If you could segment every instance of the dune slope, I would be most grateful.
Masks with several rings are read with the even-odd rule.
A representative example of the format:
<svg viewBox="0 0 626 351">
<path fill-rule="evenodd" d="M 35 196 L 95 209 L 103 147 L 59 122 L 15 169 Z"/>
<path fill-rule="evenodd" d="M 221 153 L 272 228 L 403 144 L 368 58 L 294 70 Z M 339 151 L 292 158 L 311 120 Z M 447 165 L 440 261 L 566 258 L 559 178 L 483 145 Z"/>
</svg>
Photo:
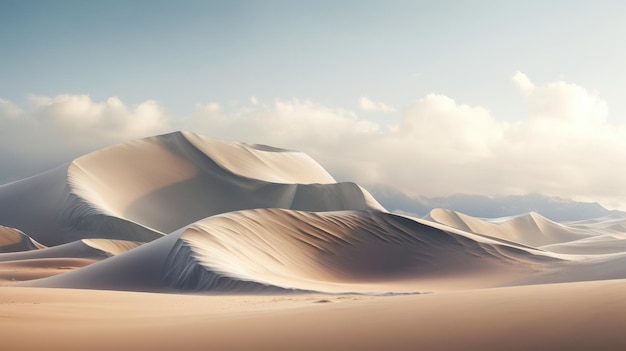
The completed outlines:
<svg viewBox="0 0 626 351">
<path fill-rule="evenodd" d="M 28 250 L 0 254 L 0 282 L 11 283 L 18 281 L 25 281 L 47 277 L 65 273 L 75 269 L 81 268 L 133 249 L 141 245 L 143 243 L 106 239 L 85 239 L 48 248 L 41 246 Z M 32 239 L 22 233 L 28 243 Z"/>
<path fill-rule="evenodd" d="M 433 221 L 466 231 L 503 239 L 535 247 L 578 240 L 590 237 L 594 234 L 586 230 L 574 227 L 569 227 L 565 225 L 551 221 L 537 213 L 530 213 L 513 217 L 490 219 L 480 219 L 455 211 L 443 209 L 433 209 L 426 218 Z"/>
<path fill-rule="evenodd" d="M 39 243 L 28 236 L 21 231 L 14 228 L 0 226 L 0 253 L 3 253 L 21 251 L 36 250 L 46 247 Z"/>
<path fill-rule="evenodd" d="M 307 212 L 281 209 L 258 209 L 233 212 L 213 216 L 129 252 L 77 271 L 44 280 L 29 282 L 28 286 L 66 287 L 148 291 L 172 289 L 217 292 L 240 292 L 313 290 L 327 292 L 410 292 L 453 287 L 472 287 L 505 285 L 515 278 L 524 277 L 547 263 L 560 260 L 547 254 L 473 235 L 441 230 L 409 218 L 373 210 L 363 211 Z"/>
<path fill-rule="evenodd" d="M 0 187 L 0 224 L 20 229 L 46 245 L 56 245 L 86 238 L 104 238 L 148 242 L 211 215 L 245 209 L 274 207 L 311 211 L 383 209 L 365 190 L 353 183 L 338 183 L 318 164 L 304 153 L 256 145 L 220 141 L 185 132 L 177 132 L 169 134 L 132 141 L 91 153 L 46 173 Z"/>
</svg>

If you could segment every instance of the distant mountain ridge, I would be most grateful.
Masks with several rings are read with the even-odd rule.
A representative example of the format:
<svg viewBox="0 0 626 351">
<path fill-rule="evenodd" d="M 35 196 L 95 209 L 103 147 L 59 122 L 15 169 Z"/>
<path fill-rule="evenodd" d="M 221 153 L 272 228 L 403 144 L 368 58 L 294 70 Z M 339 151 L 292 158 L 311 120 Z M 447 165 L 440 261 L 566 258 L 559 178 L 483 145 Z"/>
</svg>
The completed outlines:
<svg viewBox="0 0 626 351">
<path fill-rule="evenodd" d="M 549 219 L 557 222 L 581 220 L 601 217 L 613 214 L 626 215 L 623 211 L 607 209 L 596 202 L 578 202 L 573 200 L 539 194 L 517 195 L 494 197 L 479 195 L 456 194 L 444 197 L 427 197 L 423 196 L 411 197 L 399 190 L 385 185 L 371 185 L 366 187 L 375 198 L 389 211 L 409 214 L 420 217 L 427 216 L 433 209 L 442 208 L 460 212 L 476 217 L 487 218 L 494 218 L 518 215 L 524 213 L 536 212 Z"/>
</svg>

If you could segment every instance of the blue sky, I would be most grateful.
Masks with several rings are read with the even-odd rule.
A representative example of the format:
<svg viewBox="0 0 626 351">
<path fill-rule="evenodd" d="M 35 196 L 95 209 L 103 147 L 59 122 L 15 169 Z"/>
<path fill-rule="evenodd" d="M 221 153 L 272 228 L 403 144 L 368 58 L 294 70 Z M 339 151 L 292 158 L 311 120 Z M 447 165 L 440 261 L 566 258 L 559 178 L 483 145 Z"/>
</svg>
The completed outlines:
<svg viewBox="0 0 626 351">
<path fill-rule="evenodd" d="M 626 124 L 626 107 L 622 95 L 626 88 L 626 47 L 621 44 L 626 25 L 622 19 L 626 5 L 614 1 L 182 1 L 0 1 L 0 135 L 4 140 L 0 160 L 21 158 L 0 170 L 0 180 L 11 181 L 92 150 L 122 140 L 183 128 L 211 136 L 297 148 L 311 154 L 340 179 L 394 184 L 411 194 L 441 195 L 460 192 L 494 195 L 534 192 L 598 201 L 616 208 L 625 204 L 621 169 L 607 169 L 620 176 L 612 178 L 595 161 L 584 162 L 579 159 L 601 153 L 604 162 L 626 155 L 626 147 L 619 142 Z M 15 146 L 19 137 L 37 140 L 25 149 Z M 559 130 L 553 142 L 546 142 L 546 127 Z M 511 179 L 509 183 L 491 181 L 490 171 Z M 309 126 L 294 138 L 284 136 L 302 125 Z M 283 133 L 265 132 L 258 125 L 284 129 Z M 403 130 L 430 130 L 428 136 Z M 440 144 L 435 141 L 449 138 L 459 142 Z M 547 126 L 541 119 L 561 121 Z M 416 120 L 427 127 L 415 128 Z M 563 164 L 556 171 L 551 163 Z M 423 176 L 425 166 L 433 170 Z M 592 127 L 581 120 L 595 121 Z M 551 162 L 545 155 L 560 158 Z M 330 136 L 322 132 L 334 128 Z M 572 146 L 572 140 L 584 141 Z M 337 148 L 346 152 L 337 156 Z"/>
<path fill-rule="evenodd" d="M 97 100 L 118 95 L 131 105 L 155 98 L 174 114 L 188 114 L 196 103 L 245 99 L 252 95 L 267 99 L 303 97 L 337 106 L 354 107 L 361 94 L 396 105 L 406 104 L 430 92 L 447 94 L 464 103 L 488 105 L 493 112 L 505 118 L 520 116 L 521 104 L 509 79 L 519 69 L 539 81 L 564 79 L 598 91 L 623 115 L 626 110 L 617 106 L 626 87 L 626 50 L 618 43 L 625 26 L 620 17 L 626 7 L 618 2 L 564 1 L 509 2 L 505 1 L 369 1 L 101 1 L 3 1 L 0 13 L 0 41 L 2 45 L 0 97 L 20 102 L 27 94 L 87 93 Z"/>
</svg>

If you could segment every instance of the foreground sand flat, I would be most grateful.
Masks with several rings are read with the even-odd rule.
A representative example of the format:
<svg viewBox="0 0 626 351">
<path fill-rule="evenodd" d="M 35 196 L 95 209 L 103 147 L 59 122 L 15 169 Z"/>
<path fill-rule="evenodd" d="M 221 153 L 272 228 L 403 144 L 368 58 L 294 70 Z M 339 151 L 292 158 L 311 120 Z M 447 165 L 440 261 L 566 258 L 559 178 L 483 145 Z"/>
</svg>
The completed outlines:
<svg viewBox="0 0 626 351">
<path fill-rule="evenodd" d="M 170 350 L 183 348 L 187 350 L 230 349 L 285 349 L 438 350 L 498 349 L 503 350 L 601 350 L 623 350 L 626 346 L 626 335 L 623 331 L 626 313 L 626 280 L 555 284 L 398 296 L 333 295 L 307 294 L 296 295 L 206 296 L 85 290 L 0 287 L 0 316 L 3 350 L 128 350 L 133 349 Z"/>
</svg>

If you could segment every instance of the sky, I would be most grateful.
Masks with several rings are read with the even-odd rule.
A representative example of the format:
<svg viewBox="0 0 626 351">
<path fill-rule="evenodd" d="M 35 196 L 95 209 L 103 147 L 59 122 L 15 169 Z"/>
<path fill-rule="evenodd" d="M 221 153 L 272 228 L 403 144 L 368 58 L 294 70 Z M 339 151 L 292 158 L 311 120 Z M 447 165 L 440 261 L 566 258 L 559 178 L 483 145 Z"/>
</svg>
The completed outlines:
<svg viewBox="0 0 626 351">
<path fill-rule="evenodd" d="M 340 181 L 390 185 L 411 196 L 442 196 L 460 193 L 494 196 L 538 193 L 587 201 L 597 201 L 609 208 L 626 210 L 626 104 L 622 95 L 626 88 L 626 46 L 622 45 L 626 24 L 621 18 L 626 6 L 618 1 L 290 1 L 0 1 L 0 184 L 37 174 L 83 154 L 119 142 L 180 129 L 223 139 L 265 144 L 304 151 L 316 159 Z"/>
</svg>

